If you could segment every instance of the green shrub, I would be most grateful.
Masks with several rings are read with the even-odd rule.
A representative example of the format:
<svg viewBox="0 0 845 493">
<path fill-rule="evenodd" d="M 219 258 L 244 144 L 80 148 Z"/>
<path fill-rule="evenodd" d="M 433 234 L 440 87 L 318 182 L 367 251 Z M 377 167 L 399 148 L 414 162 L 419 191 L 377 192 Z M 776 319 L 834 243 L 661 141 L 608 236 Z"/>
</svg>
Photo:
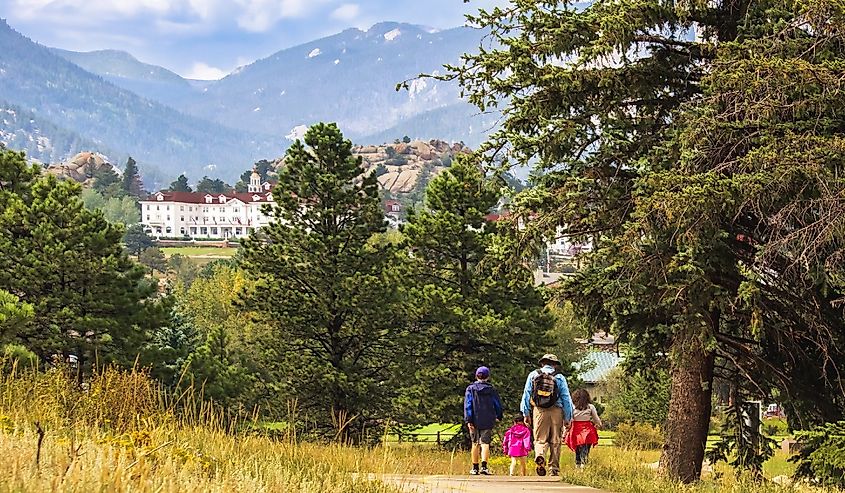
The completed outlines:
<svg viewBox="0 0 845 493">
<path fill-rule="evenodd" d="M 618 426 L 613 439 L 615 445 L 621 448 L 631 450 L 652 450 L 661 448 L 664 443 L 663 433 L 659 427 L 650 425 L 646 423 L 626 424 L 623 423 Z"/>
<path fill-rule="evenodd" d="M 785 418 L 771 418 L 763 420 L 762 429 L 763 433 L 768 436 L 784 436 L 789 434 L 789 428 Z"/>
<path fill-rule="evenodd" d="M 819 485 L 840 488 L 845 488 L 845 420 L 833 423 L 828 423 L 808 431 L 797 432 L 796 436 L 800 452 L 789 460 L 797 464 L 795 478 L 805 479 Z"/>
</svg>

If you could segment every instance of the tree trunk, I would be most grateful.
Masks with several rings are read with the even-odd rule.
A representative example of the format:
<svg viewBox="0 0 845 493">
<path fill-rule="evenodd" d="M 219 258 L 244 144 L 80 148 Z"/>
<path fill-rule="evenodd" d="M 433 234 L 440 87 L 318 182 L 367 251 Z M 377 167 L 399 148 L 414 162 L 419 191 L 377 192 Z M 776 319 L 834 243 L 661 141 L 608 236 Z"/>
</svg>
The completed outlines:
<svg viewBox="0 0 845 493">
<path fill-rule="evenodd" d="M 671 349 L 670 370 L 671 379 L 669 411 L 665 429 L 665 443 L 660 462 L 660 470 L 671 478 L 686 483 L 694 482 L 700 479 L 711 412 L 711 404 L 714 362 L 715 354 L 710 350 L 706 349 L 700 334 L 693 330 L 689 330 L 677 335 Z"/>
</svg>

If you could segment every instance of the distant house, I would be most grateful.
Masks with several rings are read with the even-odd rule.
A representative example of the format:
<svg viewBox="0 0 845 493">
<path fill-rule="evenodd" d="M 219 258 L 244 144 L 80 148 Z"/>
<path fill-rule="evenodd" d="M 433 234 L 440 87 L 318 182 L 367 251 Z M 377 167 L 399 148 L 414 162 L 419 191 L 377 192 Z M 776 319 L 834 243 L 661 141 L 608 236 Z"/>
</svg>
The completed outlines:
<svg viewBox="0 0 845 493">
<path fill-rule="evenodd" d="M 266 182 L 262 183 L 258 173 L 253 171 L 247 193 L 213 193 L 160 191 L 151 195 L 148 199 L 139 201 L 141 208 L 141 222 L 150 235 L 157 238 L 167 237 L 211 239 L 224 240 L 246 237 L 255 229 L 268 225 L 272 219 L 263 212 L 263 205 L 275 203 L 271 192 L 272 185 Z"/>
<path fill-rule="evenodd" d="M 385 201 L 384 208 L 385 216 L 391 228 L 396 228 L 401 223 L 402 205 L 399 201 L 391 199 Z"/>
<path fill-rule="evenodd" d="M 601 402 L 604 397 L 600 383 L 604 382 L 624 360 L 624 354 L 621 354 L 613 336 L 605 332 L 598 332 L 588 339 L 577 340 L 587 349 L 583 357 L 576 365 L 578 375 L 583 382 L 585 387 L 590 393 L 594 401 Z"/>
</svg>

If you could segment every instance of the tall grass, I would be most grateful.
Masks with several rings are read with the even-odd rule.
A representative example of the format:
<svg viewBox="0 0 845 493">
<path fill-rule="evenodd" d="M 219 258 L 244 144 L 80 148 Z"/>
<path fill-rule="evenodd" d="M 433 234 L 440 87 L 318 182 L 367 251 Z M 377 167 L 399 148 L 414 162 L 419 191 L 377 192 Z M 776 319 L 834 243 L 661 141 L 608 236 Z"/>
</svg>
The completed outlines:
<svg viewBox="0 0 845 493">
<path fill-rule="evenodd" d="M 412 467 L 429 467 L 400 449 L 355 449 L 338 445 L 298 443 L 293 433 L 277 439 L 250 433 L 233 433 L 231 423 L 209 405 L 176 406 L 176 402 L 187 397 L 168 398 L 145 373 L 106 370 L 80 387 L 68 372 L 58 369 L 43 373 L 14 373 L 0 377 L 0 486 L 0 492 L 42 492 L 46 491 L 221 492 L 396 492 L 394 488 L 366 480 L 368 472 L 389 473 L 408 471 L 409 462 L 417 461 Z M 39 451 L 39 429 L 44 431 Z"/>
<path fill-rule="evenodd" d="M 711 468 L 706 468 L 701 481 L 692 485 L 686 485 L 671 481 L 660 476 L 653 466 L 659 459 L 660 451 L 639 451 L 600 446 L 593 450 L 590 457 L 590 464 L 583 470 L 575 468 L 571 453 L 565 453 L 561 465 L 561 476 L 564 481 L 620 493 L 642 493 L 665 492 L 692 493 L 756 493 L 819 492 L 824 491 L 801 484 L 782 485 L 771 481 L 757 482 L 748 477 L 742 476 L 738 477 L 731 468 L 723 464 L 719 464 Z M 785 457 L 777 456 L 779 474 L 787 471 Z"/>
<path fill-rule="evenodd" d="M 307 492 L 398 493 L 396 488 L 368 479 L 383 474 L 467 474 L 469 454 L 448 452 L 428 446 L 396 444 L 367 448 L 299 441 L 294 427 L 285 426 L 271 434 L 259 432 L 255 423 L 239 423 L 211 405 L 202 402 L 191 388 L 181 395 L 169 396 L 143 372 L 106 370 L 79 386 L 72 372 L 56 369 L 42 373 L 32 371 L 0 375 L 0 493 L 11 492 L 240 492 Z M 786 487 L 737 479 L 729 469 L 719 466 L 697 485 L 685 486 L 662 479 L 647 464 L 658 461 L 658 451 L 626 451 L 613 447 L 600 446 L 593 452 L 588 469 L 576 470 L 568 450 L 562 456 L 562 480 L 620 493 L 646 493 L 665 491 L 688 493 L 780 493 L 790 491 L 808 491 L 802 486 Z M 505 474 L 509 460 L 497 454 L 491 461 L 494 472 Z M 781 456 L 779 466 L 768 471 L 789 472 Z M 39 430 L 44 430 L 39 449 Z"/>
</svg>

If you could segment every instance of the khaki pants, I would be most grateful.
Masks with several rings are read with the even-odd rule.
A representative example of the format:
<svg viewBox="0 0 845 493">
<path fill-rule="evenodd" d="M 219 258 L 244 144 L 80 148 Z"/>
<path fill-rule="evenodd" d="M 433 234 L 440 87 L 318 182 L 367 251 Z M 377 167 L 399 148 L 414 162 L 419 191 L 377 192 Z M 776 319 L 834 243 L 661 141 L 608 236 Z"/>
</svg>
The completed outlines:
<svg viewBox="0 0 845 493">
<path fill-rule="evenodd" d="M 547 463 L 551 472 L 555 472 L 559 471 L 560 454 L 562 437 L 563 419 L 563 411 L 560 407 L 554 406 L 550 408 L 544 408 L 534 407 L 532 424 L 533 426 L 534 446 L 535 456 L 542 456 L 547 459 Z"/>
</svg>

